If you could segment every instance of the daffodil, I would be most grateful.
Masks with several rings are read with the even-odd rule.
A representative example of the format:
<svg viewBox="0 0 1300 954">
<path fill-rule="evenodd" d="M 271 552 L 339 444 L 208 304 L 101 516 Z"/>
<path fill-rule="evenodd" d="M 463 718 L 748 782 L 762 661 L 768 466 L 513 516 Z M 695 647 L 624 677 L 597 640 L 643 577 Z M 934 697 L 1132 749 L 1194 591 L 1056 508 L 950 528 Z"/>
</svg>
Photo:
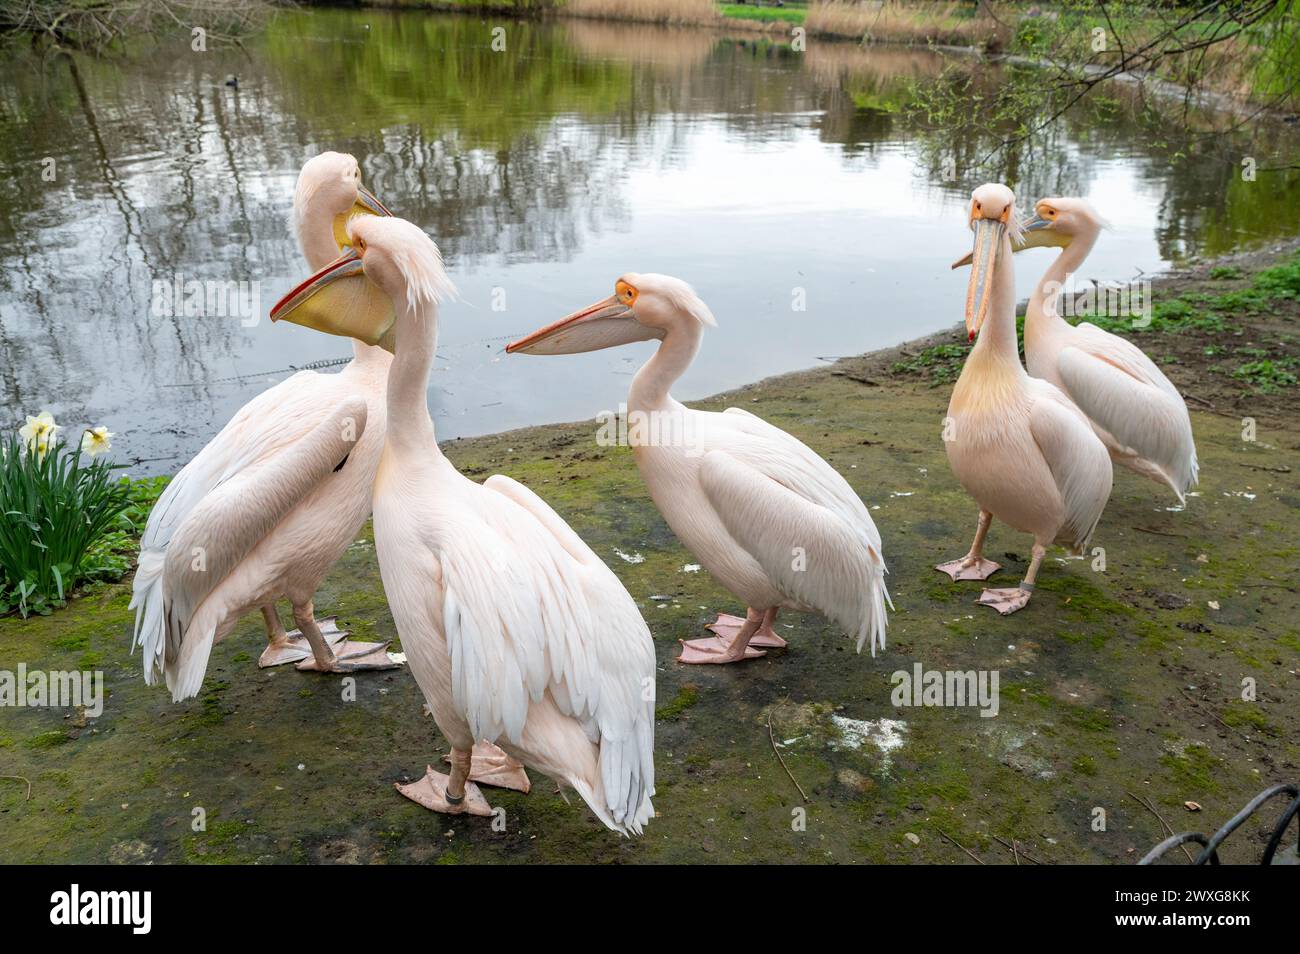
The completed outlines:
<svg viewBox="0 0 1300 954">
<path fill-rule="evenodd" d="M 43 457 L 56 432 L 61 428 L 56 423 L 50 412 L 43 410 L 37 417 L 27 416 L 25 425 L 20 428 L 19 435 L 24 442 L 29 451 L 34 451 Z"/>
<path fill-rule="evenodd" d="M 43 410 L 37 417 L 27 416 L 25 425 L 20 429 L 19 434 L 29 452 L 35 454 L 38 462 L 42 461 L 47 453 L 57 431 L 61 429 L 49 412 Z"/>
<path fill-rule="evenodd" d="M 104 426 L 100 426 L 92 428 L 87 428 L 83 433 L 81 443 L 81 451 L 92 458 L 111 450 L 110 439 L 115 435 Z"/>
</svg>

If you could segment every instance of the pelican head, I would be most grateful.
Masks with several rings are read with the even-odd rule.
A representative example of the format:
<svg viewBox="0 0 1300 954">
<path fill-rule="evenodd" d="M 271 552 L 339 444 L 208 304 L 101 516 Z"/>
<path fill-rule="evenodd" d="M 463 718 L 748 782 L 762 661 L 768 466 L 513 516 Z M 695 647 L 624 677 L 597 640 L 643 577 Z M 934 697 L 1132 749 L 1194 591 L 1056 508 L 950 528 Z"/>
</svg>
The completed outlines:
<svg viewBox="0 0 1300 954">
<path fill-rule="evenodd" d="M 346 243 L 341 255 L 278 301 L 270 315 L 272 321 L 284 320 L 326 333 L 353 338 L 394 352 L 394 327 L 399 306 L 412 313 L 440 303 L 455 294 L 455 289 L 444 268 L 441 255 L 433 240 L 418 227 L 402 218 L 367 215 L 350 218 L 346 226 Z"/>
<path fill-rule="evenodd" d="M 1083 236 L 1094 237 L 1104 225 L 1103 220 L 1088 202 L 1081 198 L 1044 198 L 1037 202 L 1034 209 L 1034 217 L 1024 224 L 1022 239 L 1016 244 L 1015 251 L 1036 247 L 1053 247 L 1068 248 L 1076 237 Z"/>
<path fill-rule="evenodd" d="M 327 151 L 312 158 L 305 163 L 300 173 L 294 195 L 294 211 L 296 223 L 301 224 L 309 206 L 319 203 L 334 216 L 334 239 L 340 249 L 347 245 L 346 224 L 353 216 L 359 214 L 383 216 L 391 216 L 389 210 L 370 192 L 362 186 L 359 164 L 355 158 L 349 154 Z"/>
<path fill-rule="evenodd" d="M 988 311 L 992 281 L 996 263 L 1002 247 L 1002 238 L 1010 232 L 1014 244 L 1019 240 L 1020 232 L 1014 206 L 1015 200 L 1014 193 L 1003 184 L 986 184 L 974 190 L 968 216 L 968 223 L 973 233 L 973 247 L 971 252 L 954 262 L 953 269 L 967 264 L 973 266 L 966 301 L 965 318 L 969 339 L 973 342 L 982 326 Z"/>
<path fill-rule="evenodd" d="M 665 338 L 675 328 L 696 325 L 717 326 L 710 310 L 690 285 L 672 275 L 627 273 L 616 280 L 613 294 L 507 345 L 506 352 L 544 355 L 571 354 L 603 349 L 639 341 Z"/>
</svg>

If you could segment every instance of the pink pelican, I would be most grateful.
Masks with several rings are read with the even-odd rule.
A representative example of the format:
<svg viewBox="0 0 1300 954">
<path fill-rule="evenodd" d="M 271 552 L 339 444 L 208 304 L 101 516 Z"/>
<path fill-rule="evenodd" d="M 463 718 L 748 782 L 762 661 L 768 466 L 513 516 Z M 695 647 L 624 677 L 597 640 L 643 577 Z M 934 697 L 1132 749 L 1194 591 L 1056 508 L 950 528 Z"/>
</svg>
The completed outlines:
<svg viewBox="0 0 1300 954">
<path fill-rule="evenodd" d="M 869 639 L 873 654 L 885 641 L 887 595 L 881 538 L 865 506 L 842 476 L 800 440 L 736 407 L 719 413 L 687 409 L 668 392 L 696 355 L 705 327 L 717 324 L 708 307 L 688 284 L 668 275 L 627 273 L 616 281 L 614 294 L 506 346 L 509 353 L 570 354 L 659 338 L 661 345 L 632 381 L 627 407 L 629 442 L 650 495 L 674 533 L 720 583 L 747 606 L 746 619 L 720 614 L 710 628 L 719 636 L 684 642 L 679 662 L 723 664 L 763 656 L 761 648 L 786 645 L 771 627 L 780 608 L 821 612 L 856 636 L 858 651 Z"/>
<path fill-rule="evenodd" d="M 1057 311 L 1057 301 L 1065 280 L 1079 269 L 1095 243 L 1104 223 L 1090 205 L 1081 198 L 1052 198 L 1038 201 L 1034 218 L 1025 225 L 1022 247 L 1053 246 L 1063 249 L 1042 277 L 1029 301 L 1024 324 L 1024 351 L 1029 374 L 1058 386 L 1089 419 L 1115 462 L 1172 489 L 1182 504 L 1187 491 L 1197 482 L 1198 463 L 1189 414 L 1181 395 L 1161 370 L 1133 343 L 1087 322 L 1071 326 Z"/>
<path fill-rule="evenodd" d="M 270 316 L 331 333 L 392 342 L 395 353 L 387 389 L 388 431 L 373 492 L 376 547 L 384 586 L 409 663 L 438 727 L 451 744 L 450 776 L 429 770 L 421 780 L 398 790 L 435 811 L 487 815 L 492 811 L 472 779 L 475 740 L 495 741 L 511 756 L 574 788 L 605 825 L 624 834 L 639 833 L 652 814 L 655 656 L 651 636 L 634 602 L 617 578 L 548 505 L 529 489 L 505 476 L 492 476 L 480 485 L 459 474 L 438 448 L 427 404 L 427 382 L 436 349 L 439 303 L 454 292 L 436 246 L 418 227 L 398 218 L 362 217 L 348 223 L 354 246 L 276 305 Z M 391 302 L 387 311 L 347 306 L 377 294 Z"/>
<path fill-rule="evenodd" d="M 1111 491 L 1112 471 L 1108 453 L 1086 418 L 1055 385 L 1028 375 L 1020 362 L 1016 336 L 1012 238 L 1016 229 L 1013 193 L 1003 185 L 987 184 L 974 191 L 969 215 L 975 243 L 969 257 L 972 271 L 966 302 L 966 325 L 973 347 L 954 388 L 945 423 L 945 446 L 954 475 L 980 506 L 978 528 L 968 555 L 936 567 L 956 580 L 987 579 L 1000 565 L 984 558 L 981 551 L 993 516 L 1034 538 L 1031 564 L 1019 587 L 985 590 L 977 601 L 1007 615 L 1028 604 L 1047 545 L 1060 542 L 1077 553 L 1085 551 Z"/>
<path fill-rule="evenodd" d="M 383 397 L 391 356 L 382 349 L 354 340 L 354 359 L 337 375 L 304 370 L 254 398 L 173 478 L 150 515 L 142 540 L 131 605 L 136 611 L 134 640 L 143 648 L 145 681 L 151 685 L 162 675 L 177 702 L 199 691 L 213 644 L 223 639 L 249 610 L 262 610 L 269 643 L 260 660 L 262 667 L 300 660 L 299 668 L 337 673 L 394 666 L 381 643 L 345 643 L 332 618 L 316 622 L 312 600 L 318 585 L 369 517 L 371 486 L 383 443 L 385 408 Z M 361 186 L 358 165 L 352 156 L 326 152 L 305 163 L 295 189 L 293 225 L 308 262 L 327 262 L 338 254 L 334 236 L 343 234 L 342 223 L 353 214 L 389 215 L 381 203 Z M 286 633 L 274 604 L 281 598 L 289 599 L 299 631 Z"/>
</svg>

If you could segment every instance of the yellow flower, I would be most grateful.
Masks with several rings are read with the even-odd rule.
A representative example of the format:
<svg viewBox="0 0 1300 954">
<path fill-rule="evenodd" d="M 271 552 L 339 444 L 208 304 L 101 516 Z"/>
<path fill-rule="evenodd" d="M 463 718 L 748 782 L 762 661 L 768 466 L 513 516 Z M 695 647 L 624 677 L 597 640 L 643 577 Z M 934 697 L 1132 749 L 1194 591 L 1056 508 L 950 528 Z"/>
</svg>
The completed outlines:
<svg viewBox="0 0 1300 954">
<path fill-rule="evenodd" d="M 44 410 L 36 417 L 26 416 L 26 424 L 19 430 L 19 435 L 29 451 L 37 451 L 42 457 L 48 448 L 48 444 L 53 438 L 60 426 L 56 424 L 50 412 Z"/>
<path fill-rule="evenodd" d="M 93 428 L 88 428 L 83 432 L 81 444 L 81 451 L 92 458 L 111 450 L 110 438 L 115 435 L 104 426 L 100 426 Z"/>
</svg>

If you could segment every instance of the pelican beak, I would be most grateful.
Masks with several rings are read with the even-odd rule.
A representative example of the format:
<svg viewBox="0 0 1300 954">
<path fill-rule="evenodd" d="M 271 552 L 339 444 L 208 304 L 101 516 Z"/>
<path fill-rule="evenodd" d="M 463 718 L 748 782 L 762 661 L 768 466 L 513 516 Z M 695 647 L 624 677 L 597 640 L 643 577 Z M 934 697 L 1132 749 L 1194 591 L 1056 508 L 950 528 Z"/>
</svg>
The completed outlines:
<svg viewBox="0 0 1300 954">
<path fill-rule="evenodd" d="M 995 265 L 1007 226 L 1005 221 L 979 218 L 974 221 L 974 242 L 970 257 L 972 268 L 965 308 L 965 320 L 970 342 L 974 341 L 980 330 L 987 314 Z"/>
<path fill-rule="evenodd" d="M 283 320 L 329 334 L 352 338 L 393 351 L 395 313 L 390 297 L 365 276 L 363 260 L 353 248 L 347 247 L 339 257 L 299 285 L 277 302 L 269 314 L 272 322 Z"/>
<path fill-rule="evenodd" d="M 346 230 L 347 225 L 351 218 L 358 215 L 369 215 L 388 216 L 392 214 L 372 192 L 358 185 L 358 197 L 351 209 L 335 217 L 333 225 L 333 236 L 336 244 L 340 250 L 350 246 L 351 242 Z"/>
<path fill-rule="evenodd" d="M 1056 247 L 1065 248 L 1069 246 L 1072 237 L 1054 228 L 1052 220 L 1036 215 L 1022 226 L 1023 233 L 1018 241 L 1013 241 L 1013 252 L 1019 252 L 1028 248 L 1047 247 Z"/>
<path fill-rule="evenodd" d="M 604 349 L 633 342 L 661 338 L 663 332 L 637 322 L 630 306 L 619 299 L 617 294 L 594 303 L 507 345 L 506 352 L 542 355 L 572 354 Z"/>
</svg>

